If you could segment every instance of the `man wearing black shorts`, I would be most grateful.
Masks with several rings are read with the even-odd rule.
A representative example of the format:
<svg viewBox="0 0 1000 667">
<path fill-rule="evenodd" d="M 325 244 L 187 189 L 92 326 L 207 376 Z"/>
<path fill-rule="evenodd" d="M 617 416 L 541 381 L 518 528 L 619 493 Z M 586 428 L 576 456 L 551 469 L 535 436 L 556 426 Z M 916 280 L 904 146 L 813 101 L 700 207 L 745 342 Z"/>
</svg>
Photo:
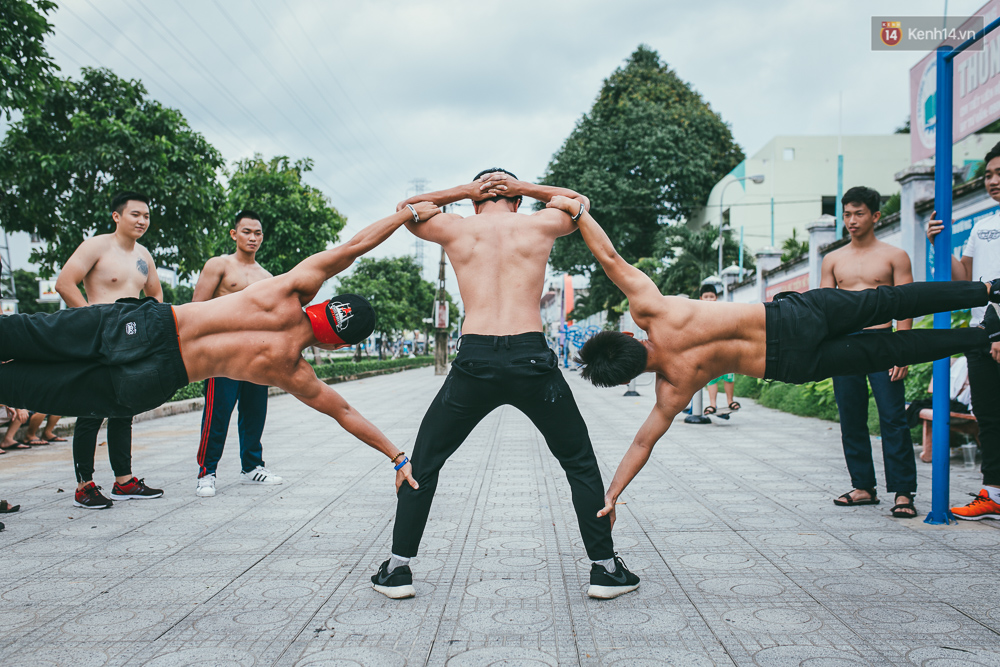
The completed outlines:
<svg viewBox="0 0 1000 667">
<path fill-rule="evenodd" d="M 583 238 L 612 281 L 625 293 L 634 322 L 648 334 L 648 340 L 639 341 L 619 332 L 600 332 L 581 348 L 582 375 L 600 387 L 624 384 L 644 371 L 656 372 L 656 404 L 623 458 L 608 489 L 600 515 L 614 517 L 614 505 L 619 495 L 647 461 L 652 449 L 690 399 L 708 380 L 730 372 L 791 383 L 813 382 L 836 375 L 862 375 L 946 357 L 966 350 L 988 346 L 991 340 L 1000 339 L 1000 324 L 995 305 L 1000 299 L 1000 282 L 914 283 L 855 291 L 825 289 L 778 294 L 772 302 L 761 304 L 714 303 L 663 296 L 648 276 L 622 259 L 593 217 L 570 198 L 558 197 L 548 205 L 580 214 L 579 225 Z M 902 320 L 938 312 L 990 304 L 982 326 L 962 329 L 901 331 L 874 336 L 848 335 L 891 320 Z"/>
<path fill-rule="evenodd" d="M 186 384 L 215 376 L 280 387 L 309 406 L 334 418 L 343 428 L 395 461 L 397 487 L 405 479 L 414 484 L 409 463 L 388 439 L 329 386 L 320 380 L 300 352 L 310 346 L 339 347 L 365 340 L 374 328 L 375 312 L 367 301 L 356 295 L 343 295 L 309 306 L 325 281 L 349 267 L 357 257 L 377 246 L 406 221 L 418 222 L 436 215 L 438 207 L 421 202 L 366 227 L 347 243 L 307 258 L 286 274 L 254 283 L 243 290 L 208 301 L 173 306 L 150 299 L 134 299 L 46 314 L 16 315 L 0 318 L 0 371 L 0 402 L 26 406 L 33 410 L 64 415 L 128 417 L 160 405 Z"/>
</svg>

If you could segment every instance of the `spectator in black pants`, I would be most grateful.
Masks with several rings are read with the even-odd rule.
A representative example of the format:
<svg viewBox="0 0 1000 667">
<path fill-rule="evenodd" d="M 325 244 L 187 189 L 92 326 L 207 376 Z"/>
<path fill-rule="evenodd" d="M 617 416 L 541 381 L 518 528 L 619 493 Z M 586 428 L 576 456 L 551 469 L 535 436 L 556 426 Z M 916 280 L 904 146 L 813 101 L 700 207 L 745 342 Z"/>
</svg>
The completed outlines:
<svg viewBox="0 0 1000 667">
<path fill-rule="evenodd" d="M 983 486 L 978 494 L 973 494 L 974 500 L 965 506 L 952 508 L 955 517 L 967 520 L 1000 519 L 1000 403 L 1000 342 L 981 346 L 966 353 L 973 410 L 979 426 L 979 439 L 982 450 L 982 462 Z M 975 223 L 959 260 L 952 254 L 952 280 L 976 280 L 983 276 L 1000 275 L 1000 214 L 995 213 Z M 985 156 L 986 165 L 984 184 L 989 195 L 995 202 L 1000 202 L 1000 144 L 996 144 Z M 942 221 L 931 220 L 927 228 L 927 236 L 931 243 L 943 227 Z M 972 321 L 975 325 L 984 315 L 984 308 L 972 308 Z"/>
<path fill-rule="evenodd" d="M 878 408 L 887 492 L 896 494 L 891 513 L 896 518 L 914 518 L 917 514 L 913 501 L 917 483 L 914 451 L 905 415 L 905 392 L 903 380 L 909 371 L 906 366 L 895 366 L 890 369 L 867 374 L 835 375 L 832 379 L 839 412 L 844 453 L 853 488 L 833 501 L 838 506 L 878 504 L 871 440 L 868 428 L 868 386 L 869 382 Z M 828 254 L 823 260 L 821 287 L 855 291 L 912 283 L 911 263 L 905 251 L 878 240 L 873 229 L 880 217 L 881 196 L 873 189 L 861 186 L 850 188 L 842 197 L 844 224 L 850 235 L 850 244 Z M 860 343 L 864 337 L 893 335 L 893 321 L 881 322 L 850 335 Z M 911 318 L 897 321 L 897 330 L 908 331 L 913 327 Z"/>
<path fill-rule="evenodd" d="M 126 191 L 115 196 L 111 203 L 111 215 L 116 227 L 114 233 L 97 235 L 84 241 L 67 261 L 57 279 L 56 289 L 70 308 L 112 303 L 121 298 L 138 298 L 143 291 L 147 297 L 162 302 L 162 291 L 151 254 L 137 242 L 149 227 L 149 200 L 141 194 Z M 156 498 L 162 496 L 162 490 L 150 488 L 132 475 L 130 466 L 131 438 L 131 417 L 121 417 L 109 424 L 108 445 L 116 480 L 109 500 L 92 480 L 97 433 L 104 418 L 115 415 L 101 414 L 78 418 L 73 442 L 74 462 L 78 483 L 74 501 L 75 506 L 90 509 L 106 509 L 116 500 Z M 144 335 L 132 321 L 123 334 L 133 347 L 138 347 Z M 77 287 L 82 282 L 86 290 L 86 299 Z"/>
</svg>

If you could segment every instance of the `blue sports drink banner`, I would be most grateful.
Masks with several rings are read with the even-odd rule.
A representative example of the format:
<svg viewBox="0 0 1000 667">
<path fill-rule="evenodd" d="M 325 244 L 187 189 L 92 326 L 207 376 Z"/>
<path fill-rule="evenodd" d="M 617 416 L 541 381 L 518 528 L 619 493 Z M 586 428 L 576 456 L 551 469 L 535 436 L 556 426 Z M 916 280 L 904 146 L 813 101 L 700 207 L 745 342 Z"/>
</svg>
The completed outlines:
<svg viewBox="0 0 1000 667">
<path fill-rule="evenodd" d="M 1000 212 L 1000 206 L 994 206 L 965 217 L 957 219 L 953 223 L 951 239 L 952 243 L 952 254 L 957 258 L 961 258 L 963 249 L 969 238 L 973 226 L 980 220 Z M 924 238 L 927 245 L 926 258 L 926 276 L 929 281 L 934 279 L 934 246 Z"/>
</svg>

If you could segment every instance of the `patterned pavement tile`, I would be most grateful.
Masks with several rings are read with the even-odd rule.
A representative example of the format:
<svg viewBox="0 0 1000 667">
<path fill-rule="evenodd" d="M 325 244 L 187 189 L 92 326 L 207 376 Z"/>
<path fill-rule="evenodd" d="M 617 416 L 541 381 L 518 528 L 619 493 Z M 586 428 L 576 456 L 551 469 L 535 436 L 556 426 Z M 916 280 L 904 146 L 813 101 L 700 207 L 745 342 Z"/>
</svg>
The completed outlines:
<svg viewBox="0 0 1000 667">
<path fill-rule="evenodd" d="M 849 486 L 836 425 L 768 410 L 750 402 L 730 420 L 705 426 L 674 425 L 617 507 L 616 550 L 643 581 L 638 591 L 608 602 L 586 597 L 589 567 L 564 473 L 529 420 L 508 406 L 488 415 L 445 467 L 413 568 L 417 598 L 394 602 L 372 591 L 369 577 L 390 552 L 395 504 L 392 467 L 325 418 L 286 396 L 271 398 L 263 445 L 268 467 L 286 479 L 282 486 L 264 487 L 239 484 L 238 440 L 234 424 L 220 467 L 217 497 L 194 496 L 200 413 L 135 424 L 133 458 L 137 472 L 165 491 L 164 499 L 119 503 L 105 512 L 86 512 L 72 506 L 72 463 L 68 445 L 6 460 L 0 479 L 5 496 L 25 506 L 0 537 L 1 665 L 97 665 L 281 667 L 447 665 L 615 665 L 978 665 L 1000 667 L 997 567 L 1000 563 L 1000 522 L 940 527 L 888 517 L 888 505 L 836 509 L 831 501 Z M 420 419 L 442 380 L 425 369 L 337 385 L 336 389 L 402 448 L 411 451 Z M 590 387 L 574 373 L 567 373 L 607 481 L 653 401 L 648 386 L 639 398 Z M 957 468 L 951 477 L 954 503 L 976 487 L 976 475 Z M 919 510 L 929 504 L 930 466 L 919 466 Z M 98 457 L 97 483 L 110 487 L 111 469 Z"/>
</svg>

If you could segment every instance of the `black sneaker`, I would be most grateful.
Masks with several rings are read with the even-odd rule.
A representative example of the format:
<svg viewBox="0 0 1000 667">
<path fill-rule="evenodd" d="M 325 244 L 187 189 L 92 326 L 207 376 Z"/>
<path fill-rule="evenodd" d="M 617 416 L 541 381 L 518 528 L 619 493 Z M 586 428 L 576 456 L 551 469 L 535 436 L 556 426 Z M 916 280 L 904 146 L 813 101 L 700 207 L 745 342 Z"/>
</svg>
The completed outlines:
<svg viewBox="0 0 1000 667">
<path fill-rule="evenodd" d="M 979 326 L 985 330 L 991 342 L 997 342 L 1000 338 L 1000 316 L 998 316 L 998 306 L 994 303 L 989 303 L 986 307 L 985 314 Z"/>
<path fill-rule="evenodd" d="M 381 565 L 377 573 L 371 577 L 374 590 L 383 594 L 392 599 L 402 599 L 415 597 L 415 590 L 412 584 L 412 573 L 408 565 L 397 567 L 389 574 L 388 569 L 389 560 L 385 560 Z"/>
<path fill-rule="evenodd" d="M 620 557 L 615 554 L 614 561 L 617 569 L 611 574 L 604 566 L 593 562 L 590 574 L 590 585 L 587 593 L 589 597 L 597 599 L 610 599 L 635 590 L 639 587 L 640 578 L 628 570 Z"/>
<path fill-rule="evenodd" d="M 111 495 L 112 500 L 147 499 L 159 498 L 163 495 L 163 491 L 159 489 L 154 489 L 149 487 L 144 484 L 144 479 L 138 479 L 133 476 L 126 484 L 114 483 Z"/>
<path fill-rule="evenodd" d="M 87 509 L 106 509 L 112 507 L 113 502 L 102 494 L 99 487 L 92 481 L 85 486 L 75 492 L 74 506 Z"/>
</svg>

